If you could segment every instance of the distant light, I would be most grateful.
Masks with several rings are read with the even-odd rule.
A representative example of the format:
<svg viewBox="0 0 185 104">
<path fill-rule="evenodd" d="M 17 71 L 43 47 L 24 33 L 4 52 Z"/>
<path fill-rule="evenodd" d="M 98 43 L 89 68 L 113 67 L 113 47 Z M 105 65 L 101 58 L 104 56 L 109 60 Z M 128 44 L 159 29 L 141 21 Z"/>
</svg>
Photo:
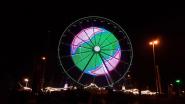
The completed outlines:
<svg viewBox="0 0 185 104">
<path fill-rule="evenodd" d="M 45 88 L 46 92 L 58 92 L 62 90 L 67 90 L 63 88 L 48 87 L 47 87 Z"/>
<path fill-rule="evenodd" d="M 32 89 L 28 87 L 23 87 L 24 90 L 27 90 L 32 91 Z"/>
<path fill-rule="evenodd" d="M 156 40 L 152 43 L 157 44 L 158 44 L 158 40 Z"/>
<path fill-rule="evenodd" d="M 46 56 L 45 58 L 43 55 L 42 60 L 46 60 Z"/>
<path fill-rule="evenodd" d="M 65 83 L 64 88 L 64 90 L 67 90 L 68 89 L 68 85 L 69 84 Z"/>
<path fill-rule="evenodd" d="M 183 95 L 185 91 L 182 91 Z"/>
<path fill-rule="evenodd" d="M 157 93 L 158 92 L 153 92 L 149 90 L 144 90 L 140 92 L 142 93 L 140 94 L 145 95 L 156 95 Z"/>
<path fill-rule="evenodd" d="M 30 80 L 27 78 L 25 78 L 24 81 L 27 82 Z"/>
<path fill-rule="evenodd" d="M 182 81 L 178 79 L 174 82 L 179 83 Z"/>
<path fill-rule="evenodd" d="M 138 95 L 139 94 L 139 90 L 136 88 L 132 88 L 134 89 L 124 89 L 123 92 L 127 93 L 131 93 L 135 95 Z"/>
<path fill-rule="evenodd" d="M 122 89 L 122 90 L 126 90 L 125 86 L 123 84 Z"/>
<path fill-rule="evenodd" d="M 153 42 L 149 42 L 150 45 L 153 45 Z"/>
<path fill-rule="evenodd" d="M 75 85 L 74 89 L 76 90 L 77 88 Z"/>
<path fill-rule="evenodd" d="M 149 45 L 156 45 L 160 42 L 157 40 L 156 40 L 149 42 Z"/>
</svg>

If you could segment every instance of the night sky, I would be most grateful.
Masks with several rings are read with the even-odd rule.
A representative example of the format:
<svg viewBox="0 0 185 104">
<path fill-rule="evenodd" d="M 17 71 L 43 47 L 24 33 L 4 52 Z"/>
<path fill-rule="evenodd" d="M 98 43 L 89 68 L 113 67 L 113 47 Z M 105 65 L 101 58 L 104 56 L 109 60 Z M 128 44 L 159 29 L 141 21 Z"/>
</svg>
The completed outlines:
<svg viewBox="0 0 185 104">
<path fill-rule="evenodd" d="M 112 8 L 110 4 L 106 6 L 99 5 L 93 8 L 89 8 L 87 5 L 82 7 L 77 6 L 73 7 L 70 4 L 68 8 L 64 7 L 65 3 L 59 5 L 53 5 L 48 3 L 47 5 L 34 5 L 30 4 L 24 5 L 11 5 L 4 8 L 3 29 L 1 48 L 3 52 L 1 58 L 3 61 L 3 66 L 1 70 L 3 78 L 3 83 L 7 82 L 9 83 L 5 85 L 9 87 L 15 86 L 17 82 L 22 80 L 23 77 L 32 77 L 32 74 L 36 57 L 47 56 L 47 65 L 46 80 L 50 85 L 59 86 L 63 86 L 66 80 L 66 76 L 61 69 L 57 55 L 57 48 L 60 36 L 66 27 L 75 20 L 85 16 L 100 16 L 108 18 L 116 22 L 122 26 L 125 30 L 130 38 L 133 46 L 134 55 L 133 62 L 131 67 L 130 72 L 134 79 L 144 87 L 149 86 L 151 87 L 154 86 L 154 82 L 153 75 L 154 77 L 153 66 L 152 47 L 148 44 L 150 40 L 155 39 L 160 39 L 160 44 L 156 48 L 156 61 L 159 66 L 163 88 L 167 87 L 166 83 L 173 81 L 177 78 L 182 79 L 182 81 L 185 81 L 185 68 L 184 64 L 185 58 L 185 13 L 184 8 L 180 6 L 179 7 L 167 6 L 169 7 L 147 5 L 143 6 L 139 6 L 131 5 L 126 7 L 116 4 Z"/>
</svg>

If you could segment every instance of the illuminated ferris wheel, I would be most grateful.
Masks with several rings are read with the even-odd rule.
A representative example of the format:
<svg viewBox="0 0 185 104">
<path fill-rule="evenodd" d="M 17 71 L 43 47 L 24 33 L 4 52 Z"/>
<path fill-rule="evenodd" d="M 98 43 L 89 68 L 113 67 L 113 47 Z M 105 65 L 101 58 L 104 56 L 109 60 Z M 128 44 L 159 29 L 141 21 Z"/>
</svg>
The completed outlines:
<svg viewBox="0 0 185 104">
<path fill-rule="evenodd" d="M 129 69 L 131 65 L 133 56 L 133 52 L 131 43 L 129 38 L 124 30 L 116 23 L 109 19 L 101 17 L 95 16 L 90 16 L 88 17 L 80 18 L 72 23 L 66 28 L 61 37 L 59 42 L 58 49 L 58 55 L 61 66 L 65 73 L 74 81 L 81 85 L 85 86 L 91 83 L 95 83 L 99 86 L 112 86 L 121 80 Z"/>
</svg>

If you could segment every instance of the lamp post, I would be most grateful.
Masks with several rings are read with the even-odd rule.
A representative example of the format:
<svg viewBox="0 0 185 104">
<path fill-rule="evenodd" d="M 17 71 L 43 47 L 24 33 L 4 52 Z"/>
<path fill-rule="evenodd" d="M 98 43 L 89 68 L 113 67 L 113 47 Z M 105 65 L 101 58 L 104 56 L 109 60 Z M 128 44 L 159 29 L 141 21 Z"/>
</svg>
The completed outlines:
<svg viewBox="0 0 185 104">
<path fill-rule="evenodd" d="M 176 79 L 175 81 L 177 88 L 177 94 L 178 96 L 181 92 L 181 85 L 182 81 L 180 79 Z"/>
<path fill-rule="evenodd" d="M 154 41 L 149 42 L 149 45 L 151 45 L 153 50 L 153 60 L 154 68 L 156 76 L 156 92 L 160 94 L 161 93 L 162 93 L 161 85 L 160 81 L 159 70 L 157 65 L 156 64 L 155 51 L 155 45 L 158 45 L 159 43 L 159 41 L 158 40 L 154 40 Z"/>
<path fill-rule="evenodd" d="M 158 43 L 158 40 L 154 40 L 156 41 L 152 41 L 148 44 L 152 45 L 153 49 L 153 56 L 154 62 L 153 60 L 154 64 L 154 68 L 156 66 L 155 57 L 155 45 L 159 44 Z"/>
<path fill-rule="evenodd" d="M 46 57 L 44 56 L 41 57 L 42 63 L 42 71 L 41 84 L 41 89 L 45 88 L 44 87 L 45 81 L 45 69 Z"/>
<path fill-rule="evenodd" d="M 27 78 L 24 79 L 24 80 L 26 84 L 25 88 L 26 87 L 28 87 L 28 83 L 29 79 Z"/>
</svg>

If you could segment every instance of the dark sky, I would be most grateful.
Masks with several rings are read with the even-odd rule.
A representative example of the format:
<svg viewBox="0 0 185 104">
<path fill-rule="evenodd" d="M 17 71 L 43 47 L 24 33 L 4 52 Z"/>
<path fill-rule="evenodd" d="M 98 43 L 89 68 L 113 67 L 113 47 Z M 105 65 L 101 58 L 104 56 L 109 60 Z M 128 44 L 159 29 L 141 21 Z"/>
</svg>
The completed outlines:
<svg viewBox="0 0 185 104">
<path fill-rule="evenodd" d="M 136 5 L 123 6 L 118 4 L 109 4 L 105 6 L 101 5 L 91 6 L 91 9 L 89 6 L 85 5 L 81 7 L 80 6 L 65 5 L 65 3 L 56 5 L 49 4 L 45 5 L 33 5 L 28 3 L 27 5 L 10 5 L 4 8 L 3 28 L 2 41 L 2 52 L 3 50 L 2 58 L 4 65 L 1 69 L 4 82 L 11 82 L 6 86 L 11 86 L 12 83 L 15 83 L 25 76 L 31 77 L 31 74 L 33 70 L 33 65 L 35 57 L 40 57 L 44 55 L 48 56 L 48 75 L 51 75 L 46 80 L 61 83 L 64 75 L 60 68 L 59 63 L 57 57 L 57 47 L 59 39 L 61 34 L 68 25 L 75 20 L 85 16 L 102 16 L 111 19 L 121 25 L 125 30 L 129 36 L 133 45 L 134 57 L 132 66 L 130 70 L 135 80 L 141 83 L 145 86 L 147 85 L 152 86 L 153 84 L 153 67 L 152 48 L 147 44 L 151 40 L 157 38 L 160 40 L 160 45 L 156 49 L 156 60 L 159 67 L 163 84 L 166 88 L 166 83 L 174 80 L 177 78 L 181 79 L 185 82 L 185 68 L 184 64 L 185 58 L 185 13 L 184 8 L 180 6 L 178 7 L 169 6 L 165 7 L 164 5 L 158 6 L 147 5 L 142 6 Z"/>
</svg>

